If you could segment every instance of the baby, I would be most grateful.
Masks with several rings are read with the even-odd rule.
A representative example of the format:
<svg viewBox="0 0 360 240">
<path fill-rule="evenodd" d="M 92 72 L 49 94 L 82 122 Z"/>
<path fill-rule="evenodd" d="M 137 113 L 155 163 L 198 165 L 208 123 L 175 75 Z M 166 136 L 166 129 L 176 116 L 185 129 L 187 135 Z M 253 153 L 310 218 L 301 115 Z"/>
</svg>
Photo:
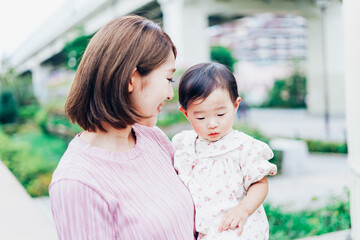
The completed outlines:
<svg viewBox="0 0 360 240">
<path fill-rule="evenodd" d="M 173 140 L 176 150 L 174 158 L 174 165 L 181 179 L 191 192 L 196 210 L 195 224 L 199 239 L 229 240 L 233 239 L 248 240 L 269 239 L 269 227 L 266 215 L 262 204 L 268 192 L 268 184 L 266 175 L 275 175 L 277 171 L 277 166 L 268 162 L 273 156 L 273 152 L 266 144 L 232 128 L 233 122 L 241 99 L 238 94 L 236 81 L 233 75 L 224 65 L 217 63 L 202 63 L 192 67 L 185 72 L 180 81 L 179 94 L 180 109 L 191 123 L 193 130 L 181 132 L 174 136 Z"/>
</svg>

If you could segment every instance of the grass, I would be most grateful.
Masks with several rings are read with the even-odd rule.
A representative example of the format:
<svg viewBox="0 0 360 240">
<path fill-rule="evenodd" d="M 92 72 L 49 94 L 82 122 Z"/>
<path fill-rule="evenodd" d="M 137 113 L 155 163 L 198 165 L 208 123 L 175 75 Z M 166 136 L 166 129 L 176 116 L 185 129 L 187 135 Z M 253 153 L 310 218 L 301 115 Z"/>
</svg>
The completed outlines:
<svg viewBox="0 0 360 240">
<path fill-rule="evenodd" d="M 52 135 L 42 133 L 40 130 L 32 130 L 27 132 L 14 134 L 11 139 L 15 142 L 27 142 L 31 143 L 30 153 L 33 154 L 39 155 L 44 158 L 52 162 L 58 162 L 65 151 L 67 147 L 69 141 L 63 139 Z"/>
<path fill-rule="evenodd" d="M 335 197 L 331 199 L 326 207 L 314 210 L 307 210 L 296 212 L 286 212 L 281 209 L 281 207 L 274 207 L 268 204 L 264 204 L 265 209 L 269 221 L 270 229 L 270 239 L 283 240 L 287 240 L 319 235 L 351 228 L 350 217 L 350 210 L 349 193 L 347 190 L 347 196 L 346 200 Z"/>
</svg>

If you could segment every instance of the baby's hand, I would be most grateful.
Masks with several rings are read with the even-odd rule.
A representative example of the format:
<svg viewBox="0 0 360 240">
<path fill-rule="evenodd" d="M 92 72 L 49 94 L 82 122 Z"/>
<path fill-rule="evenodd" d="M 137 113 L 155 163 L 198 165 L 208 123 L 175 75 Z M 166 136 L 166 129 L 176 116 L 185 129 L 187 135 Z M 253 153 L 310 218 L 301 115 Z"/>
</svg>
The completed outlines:
<svg viewBox="0 0 360 240">
<path fill-rule="evenodd" d="M 235 207 L 227 211 L 221 222 L 220 221 L 219 232 L 220 232 L 228 230 L 229 228 L 233 230 L 237 227 L 239 227 L 238 234 L 236 235 L 240 236 L 242 232 L 243 228 L 244 225 L 249 215 L 248 212 L 245 207 L 240 204 Z"/>
</svg>

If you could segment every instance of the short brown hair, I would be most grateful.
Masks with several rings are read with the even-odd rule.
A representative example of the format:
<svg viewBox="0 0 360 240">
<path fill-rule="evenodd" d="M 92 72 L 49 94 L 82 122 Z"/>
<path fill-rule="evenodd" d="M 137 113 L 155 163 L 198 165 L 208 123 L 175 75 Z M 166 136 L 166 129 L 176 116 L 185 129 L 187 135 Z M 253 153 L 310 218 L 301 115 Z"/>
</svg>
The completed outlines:
<svg viewBox="0 0 360 240">
<path fill-rule="evenodd" d="M 137 16 L 126 16 L 115 19 L 99 30 L 92 38 L 87 47 L 80 63 L 72 86 L 65 105 L 65 112 L 71 121 L 79 124 L 84 130 L 93 131 L 99 130 L 106 131 L 100 123 L 105 122 L 118 129 L 122 129 L 129 125 L 136 123 L 138 119 L 144 117 L 138 112 L 132 108 L 129 96 L 128 86 L 132 72 L 136 67 L 141 76 L 146 75 L 166 61 L 171 50 L 176 58 L 177 51 L 169 36 L 155 23 L 143 17 Z"/>
</svg>

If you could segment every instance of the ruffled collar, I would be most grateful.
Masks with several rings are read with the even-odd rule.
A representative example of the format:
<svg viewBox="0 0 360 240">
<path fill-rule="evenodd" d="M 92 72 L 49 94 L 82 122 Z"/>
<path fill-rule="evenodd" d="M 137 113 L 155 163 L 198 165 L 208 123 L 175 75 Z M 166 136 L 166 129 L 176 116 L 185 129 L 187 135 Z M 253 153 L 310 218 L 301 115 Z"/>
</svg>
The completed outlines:
<svg viewBox="0 0 360 240">
<path fill-rule="evenodd" d="M 222 138 L 215 142 L 209 141 L 199 136 L 193 131 L 188 131 L 185 137 L 184 142 L 187 146 L 185 148 L 188 153 L 198 159 L 202 158 L 213 157 L 225 154 L 229 152 L 238 148 L 248 140 L 253 138 L 246 134 L 245 133 L 234 130 L 229 133 Z"/>
</svg>

